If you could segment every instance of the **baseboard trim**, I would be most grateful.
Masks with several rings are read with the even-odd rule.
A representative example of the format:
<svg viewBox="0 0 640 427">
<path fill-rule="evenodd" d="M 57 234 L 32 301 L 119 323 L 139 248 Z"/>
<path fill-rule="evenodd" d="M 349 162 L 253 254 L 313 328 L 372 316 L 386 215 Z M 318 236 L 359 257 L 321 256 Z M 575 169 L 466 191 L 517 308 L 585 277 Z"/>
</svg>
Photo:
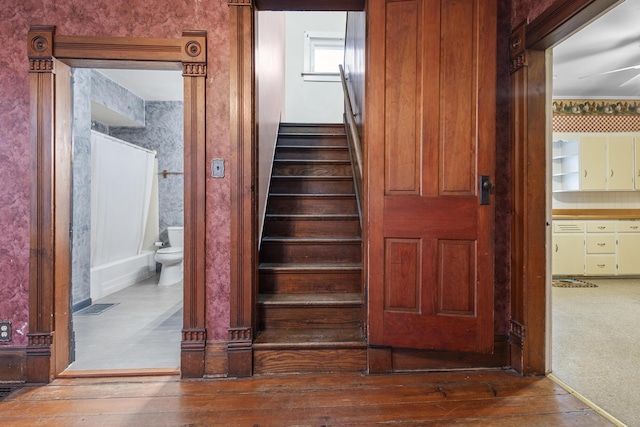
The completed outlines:
<svg viewBox="0 0 640 427">
<path fill-rule="evenodd" d="M 5 382 L 24 382 L 26 379 L 26 347 L 8 346 L 0 346 L 0 381 Z"/>
<path fill-rule="evenodd" d="M 553 375 L 552 373 L 548 373 L 547 377 L 554 382 L 571 394 L 587 405 L 600 415 L 609 421 L 613 424 L 618 427 L 627 427 L 627 425 L 616 418 L 612 415 L 584 396 L 567 384 Z"/>
<path fill-rule="evenodd" d="M 72 313 L 74 313 L 78 311 L 91 305 L 92 303 L 91 297 L 86 299 L 72 305 Z"/>
<path fill-rule="evenodd" d="M 101 378 L 124 377 L 138 377 L 161 376 L 180 376 L 180 370 L 173 368 L 147 368 L 143 369 L 121 369 L 99 370 L 68 370 L 57 375 L 57 378 L 62 378 L 66 379 L 73 378 Z"/>
</svg>

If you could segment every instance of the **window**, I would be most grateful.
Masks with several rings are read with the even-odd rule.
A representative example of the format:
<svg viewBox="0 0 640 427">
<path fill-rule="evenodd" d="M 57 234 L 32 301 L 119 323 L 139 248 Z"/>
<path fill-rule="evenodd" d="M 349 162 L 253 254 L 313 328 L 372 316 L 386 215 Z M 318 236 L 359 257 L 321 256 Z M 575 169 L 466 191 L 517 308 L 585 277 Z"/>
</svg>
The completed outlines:
<svg viewBox="0 0 640 427">
<path fill-rule="evenodd" d="M 314 32 L 304 32 L 304 68 L 302 75 L 305 81 L 340 81 L 338 64 L 342 64 L 344 56 L 344 35 L 340 33 Z"/>
</svg>

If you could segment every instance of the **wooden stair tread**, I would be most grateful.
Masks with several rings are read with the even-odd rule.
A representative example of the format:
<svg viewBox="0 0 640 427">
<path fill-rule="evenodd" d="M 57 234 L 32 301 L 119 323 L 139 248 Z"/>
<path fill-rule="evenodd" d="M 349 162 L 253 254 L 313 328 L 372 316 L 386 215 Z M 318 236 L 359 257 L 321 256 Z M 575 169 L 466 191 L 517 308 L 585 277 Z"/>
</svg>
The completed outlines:
<svg viewBox="0 0 640 427">
<path fill-rule="evenodd" d="M 278 158 L 273 160 L 275 164 L 276 163 L 281 163 L 285 164 L 290 163 L 295 163 L 318 164 L 335 164 L 346 165 L 352 163 L 348 160 L 334 159 L 307 159 L 289 158 L 281 159 L 283 158 Z"/>
<path fill-rule="evenodd" d="M 342 272 L 359 271 L 363 268 L 361 263 L 259 263 L 259 271 L 288 272 L 299 272 L 303 271 L 318 272 L 331 272 L 338 271 Z"/>
<path fill-rule="evenodd" d="M 282 220 L 299 220 L 303 221 L 324 220 L 359 220 L 359 215 L 357 214 L 295 214 L 269 213 L 264 216 L 269 219 Z"/>
<path fill-rule="evenodd" d="M 295 149 L 326 150 L 348 150 L 348 146 L 344 145 L 325 145 L 321 146 L 315 145 L 306 145 L 284 144 L 276 144 L 276 148 L 291 149 Z"/>
<path fill-rule="evenodd" d="M 312 294 L 304 293 L 289 293 L 267 294 L 262 293 L 258 297 L 258 303 L 264 306 L 296 306 L 300 307 L 307 306 L 352 306 L 362 304 L 362 295 L 358 293 L 316 293 Z"/>
<path fill-rule="evenodd" d="M 355 348 L 366 347 L 365 337 L 361 328 L 346 328 L 340 329 L 336 328 L 303 330 L 299 329 L 285 328 L 272 328 L 272 329 L 260 332 L 255 340 L 254 344 L 264 349 L 270 346 L 281 348 L 323 348 L 337 346 L 344 348 L 354 347 Z"/>
<path fill-rule="evenodd" d="M 311 244 L 326 243 L 360 243 L 362 238 L 358 236 L 348 237 L 344 237 L 340 236 L 334 237 L 299 237 L 291 236 L 293 237 L 283 236 L 267 236 L 263 237 L 262 242 L 281 242 L 297 244 L 303 244 L 307 243 Z"/>
<path fill-rule="evenodd" d="M 312 198 L 318 197 L 319 198 L 331 198 L 329 197 L 338 198 L 352 198 L 356 195 L 352 193 L 310 193 L 312 194 L 306 193 L 270 193 L 268 197 L 277 197 Z"/>
<path fill-rule="evenodd" d="M 271 179 L 290 179 L 311 180 L 351 180 L 354 178 L 350 175 L 273 175 Z"/>
</svg>

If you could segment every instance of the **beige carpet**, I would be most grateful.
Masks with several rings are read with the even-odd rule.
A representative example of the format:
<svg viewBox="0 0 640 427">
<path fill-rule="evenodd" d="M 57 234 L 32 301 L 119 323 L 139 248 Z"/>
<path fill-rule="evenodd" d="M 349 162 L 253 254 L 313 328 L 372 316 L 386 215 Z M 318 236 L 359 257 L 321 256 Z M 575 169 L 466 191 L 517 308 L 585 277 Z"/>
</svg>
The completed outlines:
<svg viewBox="0 0 640 427">
<path fill-rule="evenodd" d="M 555 376 L 621 421 L 629 426 L 640 426 L 640 279 L 606 279 L 588 278 L 589 282 L 596 283 L 598 287 L 552 288 L 552 371 Z"/>
</svg>

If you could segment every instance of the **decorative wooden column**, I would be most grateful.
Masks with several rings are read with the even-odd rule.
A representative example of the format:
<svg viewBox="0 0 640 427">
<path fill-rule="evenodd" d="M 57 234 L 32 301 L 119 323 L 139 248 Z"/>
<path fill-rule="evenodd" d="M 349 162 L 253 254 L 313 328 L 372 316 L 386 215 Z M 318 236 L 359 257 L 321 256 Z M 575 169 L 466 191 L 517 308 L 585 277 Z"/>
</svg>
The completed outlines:
<svg viewBox="0 0 640 427">
<path fill-rule="evenodd" d="M 545 51 L 525 49 L 525 25 L 521 24 L 512 34 L 510 41 L 510 60 L 512 103 L 512 202 L 511 315 L 509 338 L 511 353 L 511 365 L 519 372 L 525 375 L 543 375 L 545 371 L 545 336 L 546 236 L 546 160 L 545 155 L 546 133 Z"/>
<path fill-rule="evenodd" d="M 184 173 L 184 214 L 184 271 L 183 275 L 184 293 L 184 313 L 181 348 L 181 375 L 186 378 L 198 378 L 204 376 L 206 335 L 205 288 L 205 237 L 206 233 L 205 218 L 205 187 L 207 176 L 205 145 L 205 89 L 207 70 L 206 31 L 185 31 L 182 35 L 182 66 L 184 85 L 184 169 L 190 173 Z"/>
<path fill-rule="evenodd" d="M 29 325 L 26 368 L 27 382 L 50 382 L 57 370 L 65 369 L 69 362 L 69 336 L 68 323 L 65 327 L 59 319 L 69 319 L 69 301 L 61 301 L 57 306 L 53 306 L 57 295 L 54 283 L 59 283 L 62 292 L 70 286 L 69 228 L 70 170 L 57 170 L 56 165 L 70 162 L 70 120 L 61 119 L 56 122 L 55 107 L 71 109 L 69 96 L 56 96 L 56 71 L 66 72 L 67 86 L 70 82 L 69 67 L 56 62 L 53 56 L 53 39 L 55 26 L 39 26 L 29 29 L 27 45 L 29 64 L 30 106 L 31 183 L 29 317 Z"/>
<path fill-rule="evenodd" d="M 253 95 L 254 91 L 253 73 L 254 63 L 253 57 L 254 45 L 253 36 L 254 14 L 252 0 L 229 0 L 229 8 L 231 53 L 230 60 L 230 111 L 231 133 L 231 284 L 230 295 L 230 324 L 227 348 L 229 376 L 252 376 L 252 346 L 254 326 L 254 305 L 256 276 L 255 269 L 257 254 L 254 193 L 255 187 L 254 166 L 256 161 L 255 147 Z"/>
</svg>

